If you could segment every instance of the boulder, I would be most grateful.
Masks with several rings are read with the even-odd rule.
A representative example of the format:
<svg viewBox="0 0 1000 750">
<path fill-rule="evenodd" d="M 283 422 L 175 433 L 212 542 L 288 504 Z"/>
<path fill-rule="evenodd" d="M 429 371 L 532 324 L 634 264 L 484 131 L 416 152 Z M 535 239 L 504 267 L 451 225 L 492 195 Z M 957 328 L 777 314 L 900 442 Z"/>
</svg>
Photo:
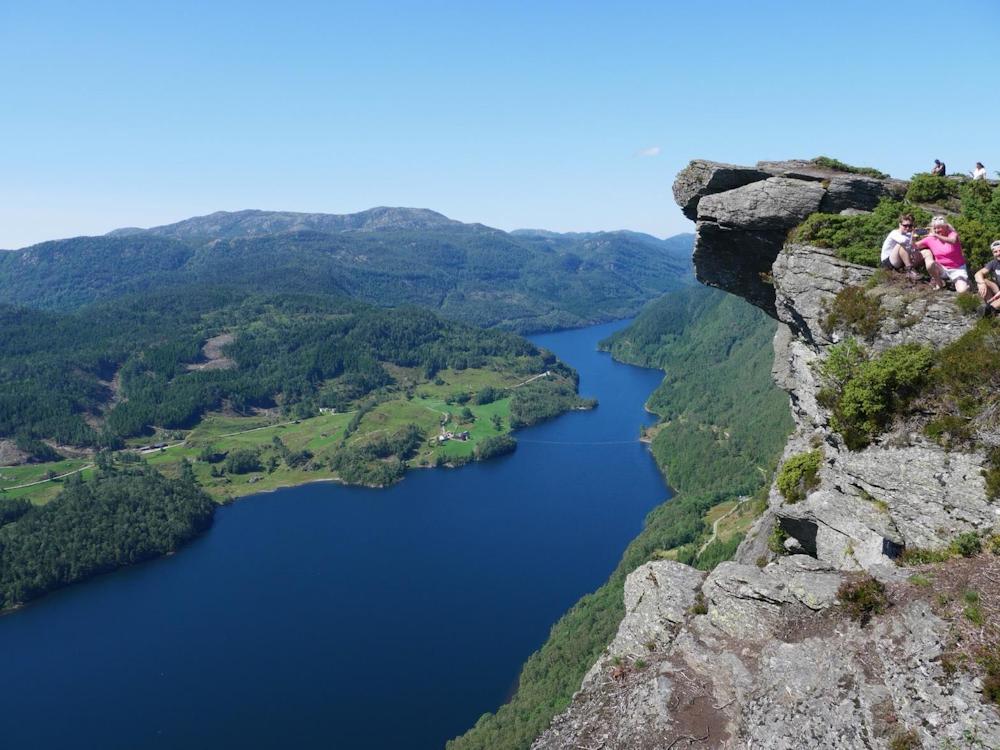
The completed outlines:
<svg viewBox="0 0 1000 750">
<path fill-rule="evenodd" d="M 822 186 L 817 183 L 783 177 L 770 178 L 724 192 L 703 197 L 698 204 L 698 222 L 705 221 L 737 228 L 744 231 L 786 230 L 800 223 L 810 214 L 818 210 L 825 192 Z"/>
<path fill-rule="evenodd" d="M 835 213 L 847 210 L 871 210 L 875 208 L 883 197 L 895 197 L 890 185 L 886 181 L 860 175 L 848 174 L 837 174 L 829 179 L 825 196 L 822 201 L 819 210 L 824 212 Z"/>
<path fill-rule="evenodd" d="M 703 196 L 725 191 L 767 178 L 769 174 L 758 169 L 702 160 L 694 160 L 683 170 L 678 175 L 673 185 L 673 196 L 687 218 L 693 220 L 697 219 L 697 204 Z"/>
</svg>

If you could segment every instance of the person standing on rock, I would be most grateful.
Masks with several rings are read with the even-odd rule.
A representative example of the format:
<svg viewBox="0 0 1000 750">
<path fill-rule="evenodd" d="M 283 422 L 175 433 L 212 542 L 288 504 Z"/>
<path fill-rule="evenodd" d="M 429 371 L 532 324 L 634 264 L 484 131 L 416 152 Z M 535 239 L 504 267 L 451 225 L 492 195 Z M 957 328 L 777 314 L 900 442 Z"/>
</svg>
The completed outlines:
<svg viewBox="0 0 1000 750">
<path fill-rule="evenodd" d="M 986 181 L 986 170 L 984 165 L 980 162 L 976 162 L 975 168 L 972 172 L 972 179 L 975 180 Z"/>
<path fill-rule="evenodd" d="M 931 223 L 931 232 L 913 246 L 920 251 L 931 279 L 932 287 L 937 290 L 944 289 L 949 282 L 954 283 L 957 292 L 962 293 L 969 289 L 966 261 L 963 254 L 957 231 L 951 226 L 943 216 L 935 216 Z"/>
<path fill-rule="evenodd" d="M 1000 240 L 996 240 L 991 243 L 991 250 L 994 260 L 989 262 L 975 274 L 975 281 L 977 288 L 977 292 L 983 302 L 979 309 L 979 314 L 984 317 L 995 315 L 1000 306 Z"/>
<path fill-rule="evenodd" d="M 946 165 L 941 161 L 935 158 L 934 162 L 934 166 L 931 171 L 931 175 L 939 176 L 943 177 L 946 176 Z"/>
<path fill-rule="evenodd" d="M 905 269 L 910 280 L 917 280 L 917 274 L 914 267 L 917 255 L 913 247 L 913 235 L 914 219 L 912 214 L 904 213 L 899 218 L 899 224 L 897 228 L 889 232 L 882 245 L 880 259 L 880 268 L 898 271 Z"/>
</svg>

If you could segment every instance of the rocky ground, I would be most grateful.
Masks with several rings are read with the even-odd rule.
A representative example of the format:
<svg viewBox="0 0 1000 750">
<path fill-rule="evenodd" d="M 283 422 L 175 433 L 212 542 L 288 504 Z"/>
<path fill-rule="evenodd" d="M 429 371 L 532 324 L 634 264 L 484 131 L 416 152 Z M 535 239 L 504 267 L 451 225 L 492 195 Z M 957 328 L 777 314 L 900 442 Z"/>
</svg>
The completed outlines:
<svg viewBox="0 0 1000 750">
<path fill-rule="evenodd" d="M 816 366 L 843 334 L 825 322 L 833 296 L 846 287 L 866 283 L 874 270 L 842 261 L 830 250 L 786 242 L 789 230 L 814 211 L 868 211 L 884 196 L 901 197 L 907 184 L 817 168 L 808 162 L 765 162 L 749 167 L 695 161 L 679 175 L 673 190 L 679 206 L 698 224 L 694 259 L 699 280 L 745 297 L 784 323 L 775 339 L 775 379 L 788 393 L 796 425 L 784 458 L 818 449 L 823 453 L 816 484 L 801 502 L 791 504 L 773 487 L 767 512 L 758 520 L 733 560 L 706 574 L 672 561 L 649 562 L 631 574 L 626 585 L 626 616 L 613 643 L 588 674 L 572 704 L 535 743 L 533 748 L 893 748 L 1000 748 L 1000 713 L 984 696 L 983 671 L 972 656 L 998 644 L 994 615 L 1000 614 L 1000 558 L 990 552 L 919 568 L 901 568 L 896 561 L 903 549 L 941 550 L 968 531 L 983 536 L 997 527 L 1000 507 L 987 499 L 982 471 L 987 460 L 981 450 L 946 450 L 911 426 L 899 425 L 862 450 L 850 451 L 830 425 L 830 413 L 815 398 L 820 387 Z M 875 292 L 884 313 L 867 343 L 873 352 L 907 341 L 942 347 L 967 332 L 974 321 L 959 310 L 952 296 L 899 280 L 879 285 Z M 837 596 L 841 586 L 873 578 L 884 586 L 884 611 L 857 616 Z M 774 552 L 774 529 L 782 531 L 785 555 Z"/>
</svg>

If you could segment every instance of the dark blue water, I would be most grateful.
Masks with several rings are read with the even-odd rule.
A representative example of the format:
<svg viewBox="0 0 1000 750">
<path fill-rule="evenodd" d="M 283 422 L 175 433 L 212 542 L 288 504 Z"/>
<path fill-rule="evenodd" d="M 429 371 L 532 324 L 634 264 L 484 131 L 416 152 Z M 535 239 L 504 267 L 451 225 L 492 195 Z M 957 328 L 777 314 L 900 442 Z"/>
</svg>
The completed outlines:
<svg viewBox="0 0 1000 750">
<path fill-rule="evenodd" d="M 519 433 L 519 450 L 509 457 L 456 470 L 414 471 L 390 490 L 371 490 L 321 483 L 248 498 L 219 511 L 213 529 L 174 556 L 74 586 L 0 620 L 0 748 L 39 748 L 438 748 L 508 698 L 523 661 L 544 642 L 551 624 L 581 596 L 604 583 L 648 511 L 669 495 L 646 448 L 635 440 L 639 425 L 650 421 L 641 406 L 662 377 L 659 372 L 621 365 L 594 350 L 596 342 L 624 323 L 533 337 L 581 372 L 580 393 L 600 399 L 598 410 L 572 413 Z"/>
</svg>

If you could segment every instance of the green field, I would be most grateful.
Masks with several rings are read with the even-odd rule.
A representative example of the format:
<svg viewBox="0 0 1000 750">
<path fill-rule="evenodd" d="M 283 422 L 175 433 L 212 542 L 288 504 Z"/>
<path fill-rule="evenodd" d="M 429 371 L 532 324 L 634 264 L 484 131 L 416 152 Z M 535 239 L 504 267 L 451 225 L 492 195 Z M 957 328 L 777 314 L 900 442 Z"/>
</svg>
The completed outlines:
<svg viewBox="0 0 1000 750">
<path fill-rule="evenodd" d="M 362 416 L 356 430 L 345 439 L 345 431 L 356 412 L 328 413 L 295 421 L 272 413 L 244 417 L 210 413 L 191 431 L 173 431 L 129 442 L 132 451 L 155 442 L 170 442 L 166 447 L 141 453 L 144 460 L 167 476 L 178 476 L 183 459 L 189 461 L 200 484 L 219 502 L 273 489 L 315 481 L 339 479 L 330 467 L 330 460 L 337 451 L 366 444 L 381 435 L 391 436 L 409 425 L 416 425 L 423 436 L 422 443 L 406 463 L 413 468 L 460 464 L 472 459 L 477 445 L 485 438 L 510 432 L 510 396 L 485 405 L 455 403 L 456 394 L 476 394 L 485 388 L 514 389 L 526 378 L 490 369 L 442 370 L 432 382 L 421 379 L 418 369 L 394 368 L 392 372 L 402 392 L 391 394 Z M 40 505 L 57 496 L 63 480 L 46 478 L 92 466 L 93 459 L 68 459 L 63 461 L 0 468 L 0 497 L 25 497 Z M 201 459 L 206 450 L 220 457 L 245 448 L 257 453 L 262 469 L 238 474 L 220 472 L 221 462 L 211 463 Z M 277 437 L 288 452 L 308 451 L 313 456 L 301 466 L 292 467 L 282 460 L 282 449 L 275 445 Z M 468 439 L 440 441 L 438 436 L 445 431 L 470 433 Z M 94 469 L 84 469 L 85 479 Z M 12 489 L 35 481 L 40 483 Z"/>
</svg>

